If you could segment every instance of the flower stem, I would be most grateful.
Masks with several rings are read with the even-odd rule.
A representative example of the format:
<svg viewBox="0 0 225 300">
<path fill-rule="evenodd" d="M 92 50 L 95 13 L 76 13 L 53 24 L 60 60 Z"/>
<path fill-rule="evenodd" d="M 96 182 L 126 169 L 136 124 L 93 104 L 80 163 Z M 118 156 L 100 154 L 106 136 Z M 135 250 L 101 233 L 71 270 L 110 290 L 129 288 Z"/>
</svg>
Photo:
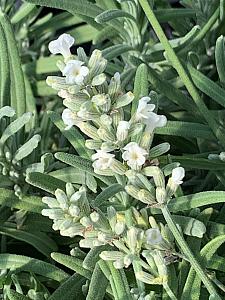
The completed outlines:
<svg viewBox="0 0 225 300">
<path fill-rule="evenodd" d="M 222 132 L 222 130 L 208 109 L 190 78 L 176 54 L 174 50 L 171 46 L 165 34 L 156 17 L 147 0 L 139 0 L 140 3 L 149 21 L 158 37 L 160 41 L 164 47 L 168 58 L 170 62 L 174 68 L 177 72 L 187 89 L 189 93 L 192 97 L 196 105 L 215 135 L 221 142 L 225 147 L 225 136 Z M 216 12 L 214 17 L 218 17 Z"/>
<path fill-rule="evenodd" d="M 164 206 L 161 210 L 164 217 L 166 221 L 178 244 L 182 251 L 186 256 L 199 277 L 200 277 L 205 286 L 210 294 L 214 294 L 219 298 L 217 299 L 221 299 L 217 293 L 211 281 L 206 274 L 194 256 L 180 232 L 174 222 L 167 206 Z"/>
</svg>

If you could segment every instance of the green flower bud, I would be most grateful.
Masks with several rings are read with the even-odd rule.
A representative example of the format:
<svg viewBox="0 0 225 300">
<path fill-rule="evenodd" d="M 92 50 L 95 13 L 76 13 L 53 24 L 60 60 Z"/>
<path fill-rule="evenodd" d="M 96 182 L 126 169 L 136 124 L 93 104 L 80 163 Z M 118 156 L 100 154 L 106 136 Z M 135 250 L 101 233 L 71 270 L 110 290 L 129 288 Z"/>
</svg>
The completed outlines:
<svg viewBox="0 0 225 300">
<path fill-rule="evenodd" d="M 102 150 L 101 145 L 102 147 L 102 142 L 103 141 L 94 139 L 90 139 L 85 141 L 85 145 L 88 149 L 97 150 L 101 148 Z"/>
<path fill-rule="evenodd" d="M 150 166 L 143 169 L 143 171 L 144 175 L 148 176 L 152 176 L 154 180 L 156 187 L 160 187 L 164 188 L 165 186 L 165 178 L 163 173 L 160 169 L 159 167 L 154 166 Z"/>
<path fill-rule="evenodd" d="M 115 142 L 116 140 L 115 136 L 112 130 L 108 130 L 108 129 L 104 127 L 100 127 L 97 131 L 98 134 L 101 139 L 108 142 Z"/>
<path fill-rule="evenodd" d="M 79 127 L 82 132 L 86 134 L 86 135 L 94 140 L 99 140 L 100 138 L 100 136 L 99 136 L 97 128 L 91 125 L 87 122 L 83 122 L 79 124 Z"/>
<path fill-rule="evenodd" d="M 92 79 L 92 85 L 94 86 L 98 86 L 103 84 L 106 80 L 106 75 L 103 73 L 100 74 L 96 76 Z"/>
<path fill-rule="evenodd" d="M 156 190 L 156 198 L 159 203 L 165 203 L 167 196 L 167 194 L 165 188 L 157 187 Z"/>
<path fill-rule="evenodd" d="M 127 168 L 124 164 L 119 161 L 115 159 L 112 159 L 112 162 L 110 166 L 110 169 L 114 172 L 120 175 L 124 175 L 127 170 Z"/>
<path fill-rule="evenodd" d="M 139 191 L 137 196 L 140 201 L 144 203 L 149 205 L 154 204 L 156 204 L 154 195 L 151 194 L 151 193 L 144 189 L 143 189 L 139 190 Z"/>
</svg>

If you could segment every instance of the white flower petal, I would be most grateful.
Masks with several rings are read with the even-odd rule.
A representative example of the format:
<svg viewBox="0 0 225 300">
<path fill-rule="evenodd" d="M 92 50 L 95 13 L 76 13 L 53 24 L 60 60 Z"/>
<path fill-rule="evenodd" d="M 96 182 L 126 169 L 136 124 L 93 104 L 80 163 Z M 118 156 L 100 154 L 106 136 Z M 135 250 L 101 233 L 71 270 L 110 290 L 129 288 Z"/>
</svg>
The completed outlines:
<svg viewBox="0 0 225 300">
<path fill-rule="evenodd" d="M 71 35 L 67 34 L 61 34 L 58 39 L 50 42 L 49 45 L 49 51 L 53 54 L 60 54 L 64 56 L 64 58 L 67 58 L 72 55 L 71 54 L 70 49 L 74 43 L 75 40 L 74 39 Z"/>
<path fill-rule="evenodd" d="M 175 184 L 179 185 L 183 183 L 182 179 L 183 179 L 185 175 L 185 171 L 183 167 L 178 167 L 172 170 L 172 179 Z"/>
</svg>

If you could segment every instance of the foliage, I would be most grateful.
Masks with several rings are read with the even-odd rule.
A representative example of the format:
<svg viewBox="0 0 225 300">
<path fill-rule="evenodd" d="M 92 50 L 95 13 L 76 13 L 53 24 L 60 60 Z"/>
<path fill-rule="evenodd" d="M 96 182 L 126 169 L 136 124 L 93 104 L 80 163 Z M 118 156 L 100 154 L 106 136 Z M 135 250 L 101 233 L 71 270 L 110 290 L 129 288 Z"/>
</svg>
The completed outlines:
<svg viewBox="0 0 225 300">
<path fill-rule="evenodd" d="M 224 50 L 225 0 L 185 0 L 177 1 L 155 0 L 0 0 L 0 232 L 1 236 L 0 273 L 1 298 L 6 300 L 17 299 L 89 299 L 223 299 L 225 294 L 224 268 L 225 216 L 225 129 L 225 54 Z"/>
</svg>

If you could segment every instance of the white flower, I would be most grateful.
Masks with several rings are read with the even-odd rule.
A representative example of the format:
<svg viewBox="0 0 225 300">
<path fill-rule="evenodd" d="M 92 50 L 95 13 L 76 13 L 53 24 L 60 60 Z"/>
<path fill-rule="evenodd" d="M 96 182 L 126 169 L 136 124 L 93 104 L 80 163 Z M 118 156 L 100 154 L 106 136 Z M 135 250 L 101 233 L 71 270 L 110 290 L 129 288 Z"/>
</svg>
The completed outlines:
<svg viewBox="0 0 225 300">
<path fill-rule="evenodd" d="M 173 169 L 172 172 L 172 177 L 171 177 L 173 182 L 178 185 L 182 184 L 183 183 L 182 179 L 183 179 L 185 175 L 185 171 L 183 167 L 177 167 Z"/>
<path fill-rule="evenodd" d="M 155 128 L 160 127 L 162 127 L 166 125 L 167 121 L 166 117 L 163 115 L 158 115 L 152 111 L 155 109 L 155 105 L 153 104 L 148 104 L 149 100 L 150 102 L 150 97 L 142 97 L 139 101 L 138 107 L 137 110 L 135 117 L 136 121 L 140 121 L 144 124 L 146 125 L 146 131 L 151 133 L 152 132 L 153 132 Z"/>
<path fill-rule="evenodd" d="M 153 132 L 155 128 L 160 127 L 161 127 L 165 126 L 167 122 L 167 118 L 163 115 L 157 115 L 157 114 L 153 112 L 149 112 L 148 115 L 148 119 L 144 119 L 143 122 L 145 125 L 146 123 L 146 131 L 151 133 L 152 132 Z"/>
<path fill-rule="evenodd" d="M 137 121 L 145 119 L 148 119 L 148 113 L 153 111 L 155 109 L 155 105 L 153 104 L 148 104 L 149 100 L 150 102 L 150 97 L 142 97 L 139 101 L 139 102 L 136 114 L 136 119 Z"/>
<path fill-rule="evenodd" d="M 128 131 L 130 127 L 130 123 L 126 121 L 120 121 L 117 128 L 117 132 L 116 134 L 118 141 L 123 141 L 127 138 L 128 134 Z"/>
<path fill-rule="evenodd" d="M 122 157 L 132 169 L 137 169 L 145 163 L 146 159 L 145 155 L 149 154 L 148 153 L 145 149 L 141 148 L 138 144 L 134 142 L 130 142 L 130 143 L 126 145 L 123 149 L 126 150 L 122 155 Z"/>
<path fill-rule="evenodd" d="M 49 49 L 52 54 L 62 54 L 65 59 L 71 56 L 70 48 L 71 48 L 74 43 L 75 40 L 74 39 L 71 35 L 67 34 L 63 33 L 65 34 L 60 35 L 58 39 L 50 42 L 49 45 Z"/>
<path fill-rule="evenodd" d="M 97 150 L 97 153 L 93 154 L 92 156 L 92 160 L 95 160 L 93 164 L 94 169 L 100 170 L 104 170 L 109 168 L 115 156 L 114 154 L 108 153 L 106 151 L 102 150 Z"/>
<path fill-rule="evenodd" d="M 66 75 L 66 83 L 69 84 L 76 84 L 80 85 L 83 83 L 84 79 L 88 74 L 89 73 L 89 69 L 85 66 L 83 66 L 84 63 L 80 61 L 76 60 L 69 60 L 66 65 L 62 72 L 65 77 Z"/>
<path fill-rule="evenodd" d="M 62 115 L 62 119 L 65 125 L 67 125 L 66 130 L 70 129 L 72 126 L 77 125 L 82 121 L 79 117 L 77 117 L 76 113 L 72 112 L 70 109 L 66 108 L 65 110 L 64 108 Z"/>
<path fill-rule="evenodd" d="M 163 239 L 161 234 L 159 230 L 160 229 L 155 228 L 151 228 L 151 229 L 146 230 L 145 235 L 146 233 L 146 239 L 148 244 L 156 245 L 162 243 Z"/>
</svg>

